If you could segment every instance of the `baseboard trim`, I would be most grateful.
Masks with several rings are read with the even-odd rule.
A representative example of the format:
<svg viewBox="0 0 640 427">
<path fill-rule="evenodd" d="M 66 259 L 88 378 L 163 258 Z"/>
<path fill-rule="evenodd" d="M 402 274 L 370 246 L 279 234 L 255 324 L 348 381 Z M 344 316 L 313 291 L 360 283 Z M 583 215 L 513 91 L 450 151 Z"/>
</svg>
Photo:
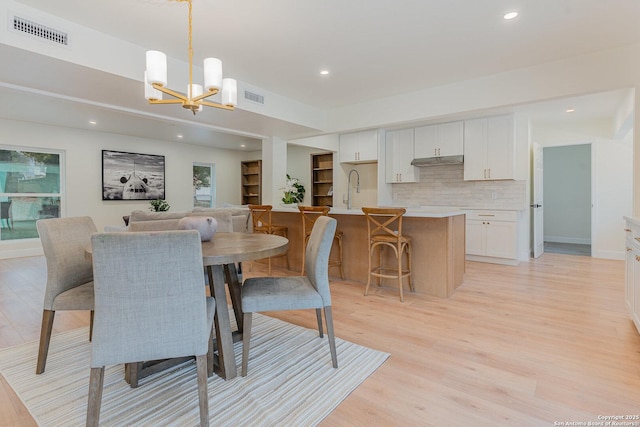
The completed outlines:
<svg viewBox="0 0 640 427">
<path fill-rule="evenodd" d="M 39 256 L 43 255 L 43 250 L 40 248 L 27 248 L 25 249 L 18 249 L 3 251 L 0 255 L 0 259 L 22 258 L 25 257 Z"/>
<path fill-rule="evenodd" d="M 544 236 L 544 242 L 557 243 L 581 244 L 585 244 L 587 245 L 591 244 L 591 239 L 589 238 L 570 237 L 558 236 Z"/>
<path fill-rule="evenodd" d="M 474 255 L 470 255 L 466 254 L 466 260 L 471 261 L 490 263 L 515 266 L 519 264 L 520 261 L 516 259 L 512 259 L 500 258 L 481 256 Z"/>
</svg>

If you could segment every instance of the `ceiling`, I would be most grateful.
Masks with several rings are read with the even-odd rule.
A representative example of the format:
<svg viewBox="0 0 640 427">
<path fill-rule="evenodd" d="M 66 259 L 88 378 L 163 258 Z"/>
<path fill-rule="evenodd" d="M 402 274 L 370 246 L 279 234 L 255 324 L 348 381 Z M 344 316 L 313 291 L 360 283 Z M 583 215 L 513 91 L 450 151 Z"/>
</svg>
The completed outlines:
<svg viewBox="0 0 640 427">
<path fill-rule="evenodd" d="M 640 42 L 640 0 L 446 0 L 325 0 L 317 2 L 294 0 L 194 0 L 193 9 L 194 62 L 200 63 L 204 55 L 222 58 L 225 75 L 322 110 L 369 101 L 449 83 Z M 0 117 L 39 121 L 73 127 L 88 127 L 87 115 L 94 114 L 101 130 L 144 137 L 174 139 L 179 132 L 190 142 L 234 148 L 259 149 L 260 136 L 271 135 L 294 138 L 311 133 L 311 129 L 237 110 L 233 113 L 218 111 L 196 121 L 158 110 L 167 106 L 147 106 L 143 99 L 136 99 L 130 106 L 114 108 L 115 103 L 95 101 L 70 88 L 38 88 L 29 77 L 29 67 L 50 67 L 51 58 L 31 55 L 23 60 L 0 66 Z M 20 3 L 150 49 L 162 50 L 170 56 L 187 61 L 186 4 L 164 0 L 15 0 Z M 559 120 L 583 120 L 582 113 L 592 117 L 611 117 L 626 93 L 618 91 L 528 107 L 540 122 Z M 128 94 L 140 92 L 140 82 L 130 81 L 105 86 L 104 100 L 115 90 Z M 515 20 L 507 21 L 501 17 L 511 9 L 521 13 Z M 2 57 L 20 55 L 6 46 L 0 46 Z M 104 82 L 116 77 L 88 69 Z M 577 110 L 571 116 L 563 112 L 570 105 Z M 319 75 L 321 69 L 330 70 L 328 77 Z"/>
</svg>

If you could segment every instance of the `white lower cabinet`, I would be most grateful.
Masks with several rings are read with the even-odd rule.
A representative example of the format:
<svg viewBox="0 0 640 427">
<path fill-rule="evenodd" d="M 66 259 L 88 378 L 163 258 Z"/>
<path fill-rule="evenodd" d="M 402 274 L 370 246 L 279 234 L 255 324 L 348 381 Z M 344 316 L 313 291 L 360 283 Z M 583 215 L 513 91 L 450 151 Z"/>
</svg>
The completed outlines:
<svg viewBox="0 0 640 427">
<path fill-rule="evenodd" d="M 517 263 L 517 211 L 503 211 L 476 210 L 466 214 L 466 249 L 467 259 L 482 261 L 512 264 Z"/>
<path fill-rule="evenodd" d="M 640 331 L 640 220 L 627 218 L 626 239 L 625 278 L 625 304 L 639 333 Z"/>
</svg>

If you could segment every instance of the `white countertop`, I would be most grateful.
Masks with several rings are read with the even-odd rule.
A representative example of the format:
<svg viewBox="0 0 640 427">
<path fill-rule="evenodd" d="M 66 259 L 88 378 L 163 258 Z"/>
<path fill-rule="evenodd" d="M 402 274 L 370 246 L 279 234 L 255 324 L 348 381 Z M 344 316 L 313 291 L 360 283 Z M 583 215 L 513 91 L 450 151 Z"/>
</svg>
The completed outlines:
<svg viewBox="0 0 640 427">
<path fill-rule="evenodd" d="M 623 218 L 627 221 L 637 226 L 640 226 L 640 217 L 630 216 L 624 216 Z"/>
<path fill-rule="evenodd" d="M 456 207 L 438 206 L 425 206 L 421 207 L 408 207 L 405 216 L 410 217 L 438 218 L 442 218 L 466 214 L 467 210 L 465 209 L 460 209 Z M 350 209 L 342 208 L 331 208 L 330 214 L 349 215 L 364 215 L 361 208 L 354 208 Z M 273 212 L 299 212 L 297 208 L 294 209 L 275 206 L 273 208 Z"/>
</svg>

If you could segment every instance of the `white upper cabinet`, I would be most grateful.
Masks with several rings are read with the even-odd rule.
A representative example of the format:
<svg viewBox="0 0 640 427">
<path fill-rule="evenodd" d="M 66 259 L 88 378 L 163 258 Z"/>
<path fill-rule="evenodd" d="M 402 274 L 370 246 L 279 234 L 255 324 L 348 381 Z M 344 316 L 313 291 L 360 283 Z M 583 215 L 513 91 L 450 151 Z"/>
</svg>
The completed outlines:
<svg viewBox="0 0 640 427">
<path fill-rule="evenodd" d="M 415 128 L 415 140 L 414 144 L 415 158 L 419 158 L 438 157 L 456 155 L 462 155 L 464 150 L 464 121 L 452 122 L 426 126 Z"/>
<path fill-rule="evenodd" d="M 378 161 L 378 130 L 372 130 L 345 134 L 340 135 L 339 152 L 339 161 L 342 163 L 369 163 Z"/>
<path fill-rule="evenodd" d="M 464 121 L 464 180 L 492 180 L 515 179 L 515 140 L 513 116 L 498 116 Z"/>
<path fill-rule="evenodd" d="M 385 156 L 386 183 L 398 183 L 417 182 L 419 179 L 419 172 L 416 167 L 411 165 L 411 162 L 414 158 L 414 129 L 403 129 L 405 130 L 392 131 L 386 132 Z"/>
</svg>

